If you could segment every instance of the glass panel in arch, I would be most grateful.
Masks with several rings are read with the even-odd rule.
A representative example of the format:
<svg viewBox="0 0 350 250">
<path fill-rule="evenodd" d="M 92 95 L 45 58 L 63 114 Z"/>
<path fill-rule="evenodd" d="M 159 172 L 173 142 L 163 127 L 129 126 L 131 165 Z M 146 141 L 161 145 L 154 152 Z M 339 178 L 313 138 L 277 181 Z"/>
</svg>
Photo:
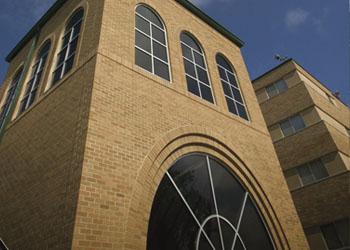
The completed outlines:
<svg viewBox="0 0 350 250">
<path fill-rule="evenodd" d="M 194 249 L 194 244 L 196 241 L 198 230 L 198 226 L 167 176 L 165 176 L 161 182 L 158 190 L 154 199 L 149 225 L 147 245 L 147 250 L 181 250 L 179 249 L 190 250 Z"/>
</svg>

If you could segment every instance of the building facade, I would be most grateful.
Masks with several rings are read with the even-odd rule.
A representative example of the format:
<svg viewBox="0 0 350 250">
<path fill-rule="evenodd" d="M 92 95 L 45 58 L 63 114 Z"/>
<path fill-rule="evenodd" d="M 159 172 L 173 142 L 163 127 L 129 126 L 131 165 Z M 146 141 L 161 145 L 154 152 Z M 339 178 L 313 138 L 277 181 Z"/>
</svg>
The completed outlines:
<svg viewBox="0 0 350 250">
<path fill-rule="evenodd" d="M 9 69 L 1 89 L 0 196 L 0 236 L 10 249 L 168 249 L 309 249 L 254 92 L 240 50 L 244 43 L 186 0 L 151 0 L 142 2 L 135 0 L 69 0 L 58 0 L 11 52 L 8 57 Z"/>
<path fill-rule="evenodd" d="M 253 81 L 253 85 L 276 150 L 283 171 L 311 248 L 316 250 L 331 249 L 349 249 L 349 213 L 350 209 L 349 178 L 350 163 L 349 156 L 349 142 L 350 114 L 349 108 L 339 100 L 336 96 L 296 62 L 292 60 L 288 60 L 260 77 Z"/>
</svg>

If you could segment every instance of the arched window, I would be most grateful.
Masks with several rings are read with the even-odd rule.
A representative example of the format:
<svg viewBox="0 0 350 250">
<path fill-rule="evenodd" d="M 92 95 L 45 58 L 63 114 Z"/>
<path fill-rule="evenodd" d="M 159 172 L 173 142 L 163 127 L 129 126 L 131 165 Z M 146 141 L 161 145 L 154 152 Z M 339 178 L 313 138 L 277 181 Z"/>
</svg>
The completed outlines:
<svg viewBox="0 0 350 250">
<path fill-rule="evenodd" d="M 202 154 L 191 154 L 179 159 L 166 173 L 161 182 L 154 199 L 149 223 L 147 245 L 147 250 L 168 249 L 166 250 L 188 249 L 200 250 L 204 249 L 213 250 L 225 249 L 230 250 L 272 250 L 274 247 L 268 231 L 252 198 L 246 189 L 231 172 L 228 168 L 213 158 Z"/>
<path fill-rule="evenodd" d="M 6 94 L 5 100 L 1 108 L 0 113 L 0 130 L 1 130 L 4 124 L 4 122 L 8 114 L 10 107 L 11 104 L 14 98 L 16 90 L 22 75 L 23 69 L 23 67 L 21 67 L 15 74 L 11 82 Z"/>
<path fill-rule="evenodd" d="M 182 32 L 180 37 L 185 69 L 188 91 L 214 104 L 214 101 L 210 81 L 208 75 L 206 61 L 204 57 L 202 48 L 200 46 L 195 40 L 195 39 L 188 34 L 184 32 Z"/>
<path fill-rule="evenodd" d="M 57 60 L 56 67 L 53 73 L 53 84 L 57 83 L 61 79 L 62 79 L 65 74 L 70 71 L 73 66 L 79 39 L 79 35 L 81 30 L 82 23 L 84 15 L 84 8 L 79 8 L 70 18 L 67 23 L 64 34 L 62 38 L 62 45 L 60 50 L 57 56 Z"/>
<path fill-rule="evenodd" d="M 151 9 L 143 5 L 139 5 L 136 9 L 135 18 L 135 64 L 148 71 L 169 81 L 170 81 L 170 70 L 167 45 L 166 30 L 162 21 Z"/>
<path fill-rule="evenodd" d="M 20 111 L 20 113 L 24 112 L 25 110 L 29 108 L 34 101 L 37 94 L 38 87 L 41 80 L 49 52 L 51 46 L 51 42 L 50 40 L 45 42 L 41 49 L 40 49 L 35 62 L 32 68 L 32 71 L 30 79 L 26 86 L 26 88 L 25 93 L 21 102 Z"/>
<path fill-rule="evenodd" d="M 240 89 L 239 84 L 237 80 L 236 75 L 233 70 L 230 63 L 221 55 L 217 55 L 216 60 L 224 92 L 229 111 L 234 114 L 239 116 L 247 120 L 249 119 L 246 108 Z"/>
</svg>

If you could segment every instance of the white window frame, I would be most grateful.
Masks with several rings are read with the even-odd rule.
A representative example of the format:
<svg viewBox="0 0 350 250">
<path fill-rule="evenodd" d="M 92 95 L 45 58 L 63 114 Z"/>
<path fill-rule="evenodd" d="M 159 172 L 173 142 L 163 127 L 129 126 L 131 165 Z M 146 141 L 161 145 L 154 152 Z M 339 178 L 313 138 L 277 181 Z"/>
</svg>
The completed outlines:
<svg viewBox="0 0 350 250">
<path fill-rule="evenodd" d="M 303 116 L 301 114 L 297 114 L 295 115 L 294 115 L 278 123 L 280 129 L 283 136 L 282 138 L 285 138 L 295 134 L 305 129 L 306 127 L 307 129 L 307 124 L 306 126 Z M 295 117 L 298 116 L 302 119 L 305 126 L 303 126 L 305 127 L 299 130 L 296 130 L 294 126 L 292 125 L 291 118 Z M 293 131 L 293 133 L 289 135 L 285 135 L 282 128 L 281 124 L 287 121 L 288 121 Z"/>
<path fill-rule="evenodd" d="M 242 117 L 241 117 L 238 110 L 236 103 L 236 102 L 242 105 L 244 108 L 247 115 L 247 120 L 250 121 L 250 119 L 244 97 L 242 92 L 240 86 L 236 73 L 232 71 L 232 72 L 223 67 L 219 64 L 216 62 L 218 67 L 224 70 L 225 74 L 227 79 L 229 79 L 228 74 L 229 73 L 233 75 L 236 80 L 237 85 L 238 87 L 235 86 L 229 82 L 224 79 L 221 78 L 221 76 L 220 76 L 220 80 L 232 87 L 239 91 L 240 94 L 242 99 L 243 103 L 237 100 L 236 101 L 231 87 L 230 90 L 232 97 L 226 95 L 224 91 L 224 94 L 225 98 L 231 99 L 234 103 L 237 113 L 236 117 L 237 116 L 243 119 L 246 119 Z M 224 60 L 228 63 L 226 59 Z M 219 55 L 219 56 L 223 57 L 220 55 Z"/>
<path fill-rule="evenodd" d="M 280 79 L 269 85 L 264 88 L 266 94 L 268 98 L 268 100 L 281 94 L 282 93 L 286 92 L 287 91 L 288 91 L 289 88 L 287 83 L 283 78 L 281 79 Z M 280 92 L 281 91 L 277 88 L 276 84 L 280 81 L 283 81 L 286 85 L 287 86 L 287 90 L 284 90 L 286 91 Z M 268 87 L 271 87 L 272 86 L 276 89 L 277 93 L 276 95 L 272 96 L 270 96 L 267 90 Z"/>
<path fill-rule="evenodd" d="M 152 70 L 151 72 L 136 64 L 135 65 L 143 70 L 144 70 L 153 74 L 167 81 L 172 82 L 172 78 L 170 60 L 168 45 L 167 33 L 164 22 L 163 21 L 156 12 L 155 12 L 146 6 L 142 5 L 137 5 L 135 9 L 135 16 L 137 16 L 141 18 L 149 23 L 150 33 L 149 35 L 144 32 L 136 27 L 136 21 L 134 26 L 135 32 L 135 49 L 137 49 L 145 53 L 151 57 Z M 140 6 L 142 6 L 149 9 L 155 16 L 157 16 L 161 23 L 162 23 L 164 27 L 163 28 L 152 22 L 138 13 L 137 13 L 136 9 Z M 150 39 L 151 43 L 151 52 L 149 52 L 136 45 L 136 31 L 140 32 L 142 34 Z M 169 80 L 166 79 L 156 74 L 155 73 L 154 58 L 158 60 L 167 65 L 168 69 L 169 76 Z M 168 62 L 167 62 L 160 58 L 154 55 L 153 50 L 153 41 L 159 44 L 164 47 L 165 47 L 167 55 Z M 153 37 L 152 25 L 161 30 L 164 32 L 165 40 L 165 45 Z"/>
<path fill-rule="evenodd" d="M 200 84 L 200 83 L 206 86 L 210 89 L 213 101 L 213 104 L 216 104 L 215 97 L 213 92 L 212 85 L 205 56 L 203 51 L 202 53 L 196 49 L 191 47 L 185 43 L 180 39 L 180 45 L 183 45 L 190 49 L 193 60 L 193 61 L 190 60 L 184 56 L 183 51 L 182 54 L 183 59 L 194 65 L 195 72 L 196 78 L 190 75 L 185 72 L 185 76 L 195 80 L 197 83 L 200 95 L 199 97 L 204 100 L 209 102 L 208 100 L 204 99 L 201 91 Z M 200 81 L 197 70 L 197 66 L 206 72 L 208 78 L 209 86 L 208 84 L 201 81 Z M 195 52 L 202 56 L 204 62 L 205 68 L 195 62 L 195 56 L 194 52 Z M 184 32 L 189 37 L 196 42 L 197 46 L 201 48 L 203 50 L 201 47 L 192 36 Z M 196 95 L 190 92 L 192 94 L 196 96 L 198 95 Z"/>
<path fill-rule="evenodd" d="M 65 69 L 67 65 L 68 60 L 72 58 L 76 56 L 76 52 L 78 48 L 79 42 L 79 37 L 80 37 L 83 26 L 85 11 L 83 8 L 78 8 L 77 10 L 73 12 L 73 13 L 68 20 L 69 23 L 69 20 L 76 14 L 80 11 L 83 11 L 83 17 L 76 22 L 75 22 L 69 30 L 66 30 L 61 38 L 61 48 L 58 52 L 56 56 L 56 59 L 58 59 L 61 52 L 65 50 L 66 49 L 65 55 L 64 58 L 61 63 L 57 64 L 54 70 L 53 69 L 53 74 L 52 85 L 56 84 L 62 79 L 65 74 L 69 72 L 65 72 Z M 75 40 L 73 39 L 78 39 L 76 48 L 75 48 L 74 52 L 70 55 L 69 55 L 71 44 L 71 42 Z M 62 67 L 59 79 L 55 80 L 54 82 L 54 78 L 56 71 L 61 67 L 62 65 Z M 80 29 L 78 34 L 77 34 L 73 37 L 74 32 L 76 27 L 80 22 L 81 24 Z M 69 35 L 69 39 L 66 45 L 63 45 L 64 38 L 65 38 L 68 33 L 70 33 Z M 72 68 L 74 65 L 75 58 L 74 59 Z M 65 27 L 67 27 L 68 23 L 66 23 Z"/>
<path fill-rule="evenodd" d="M 301 187 L 304 187 L 315 183 L 329 178 L 330 176 L 330 175 L 326 167 L 321 159 L 320 158 L 306 163 L 297 167 L 296 168 L 301 185 Z M 325 178 L 318 179 L 316 178 L 314 172 L 313 172 L 311 167 L 311 163 L 315 161 L 320 161 L 325 169 L 328 175 L 329 176 L 323 177 Z M 304 184 L 301 176 L 299 170 L 300 168 L 304 168 L 302 167 L 307 167 L 309 170 L 313 179 L 312 183 Z"/>
<path fill-rule="evenodd" d="M 50 46 L 48 50 L 42 55 L 38 58 L 37 59 L 32 67 L 32 74 L 28 82 L 27 83 L 27 87 L 29 87 L 30 82 L 33 81 L 32 85 L 30 86 L 30 90 L 24 90 L 29 93 L 24 93 L 24 95 L 22 98 L 20 105 L 20 113 L 22 113 L 29 108 L 30 104 L 30 100 L 35 90 L 37 91 L 41 80 L 42 80 L 44 71 L 45 65 L 47 61 L 51 46 L 51 41 L 46 41 L 43 46 L 46 46 L 46 43 L 50 43 Z M 41 78 L 39 82 L 38 80 L 38 76 L 41 72 Z M 37 97 L 38 93 L 38 92 L 34 93 Z M 22 110 L 23 105 L 24 105 L 24 109 Z M 36 64 L 38 66 L 35 68 Z M 23 101 L 26 99 L 26 102 Z M 39 53 L 41 52 L 39 49 Z M 45 57 L 45 61 L 44 63 L 44 59 Z"/>
</svg>

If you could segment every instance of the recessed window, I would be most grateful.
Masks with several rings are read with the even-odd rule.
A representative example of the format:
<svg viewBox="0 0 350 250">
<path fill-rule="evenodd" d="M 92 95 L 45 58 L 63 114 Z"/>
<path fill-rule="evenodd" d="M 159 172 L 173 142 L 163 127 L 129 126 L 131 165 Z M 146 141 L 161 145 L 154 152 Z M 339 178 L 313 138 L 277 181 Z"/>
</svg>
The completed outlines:
<svg viewBox="0 0 350 250">
<path fill-rule="evenodd" d="M 225 96 L 227 105 L 230 112 L 243 118 L 248 120 L 247 110 L 242 96 L 237 78 L 231 65 L 223 56 L 217 54 L 216 60 L 218 67 L 219 73 Z"/>
<path fill-rule="evenodd" d="M 202 49 L 192 36 L 184 32 L 182 32 L 180 37 L 185 70 L 187 83 L 188 91 L 195 95 L 196 95 L 209 102 L 214 103 L 214 99 L 208 74 L 206 63 Z"/>
<path fill-rule="evenodd" d="M 291 117 L 284 121 L 280 123 L 280 126 L 284 136 L 286 137 L 287 136 L 294 134 L 299 131 L 306 127 L 303 119 L 301 115 L 300 116 L 299 114 L 292 117 Z"/>
<path fill-rule="evenodd" d="M 26 86 L 26 88 L 23 99 L 22 99 L 20 107 L 20 113 L 24 112 L 27 109 L 31 106 L 35 99 L 38 91 L 38 87 L 43 75 L 43 70 L 44 70 L 47 59 L 51 45 L 51 41 L 46 41 L 48 42 L 45 42 L 41 49 L 40 49 L 35 62 L 32 68 L 32 71 L 30 79 Z"/>
<path fill-rule="evenodd" d="M 310 162 L 299 167 L 297 169 L 303 186 L 310 184 L 328 177 L 329 175 L 323 163 L 320 159 L 317 159 L 317 160 Z"/>
<path fill-rule="evenodd" d="M 347 218 L 348 219 L 343 219 L 320 227 L 321 229 L 322 234 L 327 244 L 328 248 L 328 249 L 333 250 L 349 249 L 350 245 L 349 238 L 350 233 L 349 228 L 349 219 Z"/>
<path fill-rule="evenodd" d="M 272 84 L 265 88 L 269 98 L 271 98 L 275 96 L 288 90 L 288 87 L 286 83 L 283 79 L 280 80 Z"/>
<path fill-rule="evenodd" d="M 1 108 L 0 113 L 0 130 L 1 130 L 3 126 L 10 109 L 11 104 L 14 98 L 16 90 L 22 75 L 23 69 L 23 67 L 21 67 L 15 74 L 11 82 L 6 94 L 5 100 Z"/>
<path fill-rule="evenodd" d="M 274 247 L 267 229 L 253 200 L 248 192 L 226 166 L 206 155 L 198 154 L 192 154 L 179 159 L 166 173 L 161 182 L 154 198 L 148 229 L 147 250 L 153 250 L 164 249 L 168 250 L 189 249 L 199 250 L 206 249 L 216 250 L 227 249 L 272 250 Z"/>
<path fill-rule="evenodd" d="M 170 82 L 170 68 L 168 54 L 168 48 L 166 36 L 166 31 L 163 23 L 159 17 L 152 10 L 145 6 L 140 5 L 136 8 L 135 21 L 135 63 L 142 68 Z"/>
<path fill-rule="evenodd" d="M 71 16 L 66 26 L 64 34 L 61 41 L 62 44 L 61 49 L 57 55 L 56 67 L 53 73 L 53 84 L 57 83 L 66 74 L 73 68 L 74 62 L 78 45 L 79 37 L 81 29 L 83 19 L 84 15 L 84 11 L 83 8 L 80 8 Z"/>
<path fill-rule="evenodd" d="M 8 250 L 8 249 L 3 240 L 0 238 L 0 249 L 3 250 Z"/>
</svg>

